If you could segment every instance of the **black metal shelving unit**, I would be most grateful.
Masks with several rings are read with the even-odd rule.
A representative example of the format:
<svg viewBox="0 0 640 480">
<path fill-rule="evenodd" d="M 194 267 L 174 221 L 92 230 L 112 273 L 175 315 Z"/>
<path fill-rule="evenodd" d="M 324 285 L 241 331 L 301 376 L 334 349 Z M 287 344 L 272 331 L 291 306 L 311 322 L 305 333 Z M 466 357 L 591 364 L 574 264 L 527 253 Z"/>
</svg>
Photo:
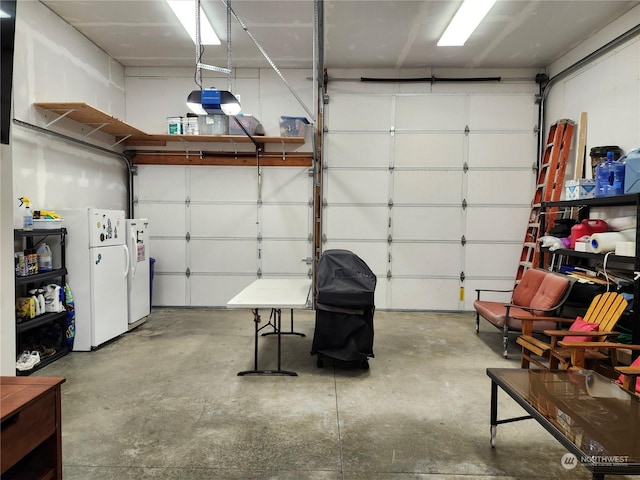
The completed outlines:
<svg viewBox="0 0 640 480">
<path fill-rule="evenodd" d="M 37 229 L 25 231 L 20 229 L 14 230 L 14 241 L 18 250 L 34 250 L 37 244 L 36 240 L 42 241 L 48 237 L 57 237 L 59 241 L 59 248 L 60 268 L 31 275 L 15 277 L 16 298 L 31 288 L 36 288 L 50 280 L 57 280 L 63 289 L 66 283 L 66 255 L 65 248 L 67 231 L 65 227 L 56 229 Z M 28 335 L 37 332 L 37 329 L 45 328 L 58 322 L 63 335 L 59 344 L 55 345 L 56 353 L 48 357 L 42 358 L 40 363 L 32 369 L 27 371 L 16 371 L 16 375 L 23 376 L 28 375 L 66 355 L 69 351 L 64 336 L 66 321 L 68 314 L 66 310 L 59 312 L 51 312 L 42 314 L 30 319 L 20 321 L 16 320 L 16 348 L 19 355 L 21 339 Z"/>
<path fill-rule="evenodd" d="M 640 270 L 640 227 L 640 194 L 629 194 L 619 196 L 550 202 L 541 203 L 540 232 L 546 233 L 545 214 L 548 208 L 563 209 L 577 207 L 584 207 L 579 209 L 579 221 L 589 217 L 590 207 L 597 207 L 635 206 L 636 215 L 636 246 L 635 257 L 621 256 L 610 254 L 607 261 L 631 265 L 636 276 Z M 636 279 L 633 283 L 634 306 L 630 314 L 632 327 L 632 344 L 640 345 L 640 309 L 637 304 L 640 300 L 640 280 Z M 601 254 L 586 252 L 580 252 L 568 249 L 559 249 L 551 253 L 569 257 L 600 261 L 605 260 L 605 254 Z M 539 257 L 539 267 L 544 268 L 544 255 L 548 250 L 541 249 Z"/>
</svg>

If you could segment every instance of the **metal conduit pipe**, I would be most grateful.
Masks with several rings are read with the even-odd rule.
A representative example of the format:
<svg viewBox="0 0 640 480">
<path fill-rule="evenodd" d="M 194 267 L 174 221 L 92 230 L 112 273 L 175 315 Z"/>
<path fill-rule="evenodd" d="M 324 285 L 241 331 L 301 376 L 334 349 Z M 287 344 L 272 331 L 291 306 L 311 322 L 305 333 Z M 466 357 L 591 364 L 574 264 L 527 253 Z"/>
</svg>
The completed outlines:
<svg viewBox="0 0 640 480">
<path fill-rule="evenodd" d="M 133 189 L 133 168 L 130 160 L 125 154 L 113 151 L 103 147 L 57 132 L 14 118 L 13 119 L 13 123 L 19 126 L 68 141 L 96 151 L 116 157 L 124 161 L 127 168 L 128 178 L 127 192 L 129 208 L 129 216 L 133 217 L 133 197 L 132 193 Z"/>
<path fill-rule="evenodd" d="M 617 47 L 640 34 L 640 25 L 637 25 L 594 51 L 549 79 L 542 87 L 539 108 L 540 127 L 538 134 L 539 138 L 538 153 L 538 167 L 540 166 L 544 152 L 544 128 L 546 120 L 545 113 L 545 105 L 548 94 L 552 86 L 560 80 L 566 77 Z"/>
</svg>

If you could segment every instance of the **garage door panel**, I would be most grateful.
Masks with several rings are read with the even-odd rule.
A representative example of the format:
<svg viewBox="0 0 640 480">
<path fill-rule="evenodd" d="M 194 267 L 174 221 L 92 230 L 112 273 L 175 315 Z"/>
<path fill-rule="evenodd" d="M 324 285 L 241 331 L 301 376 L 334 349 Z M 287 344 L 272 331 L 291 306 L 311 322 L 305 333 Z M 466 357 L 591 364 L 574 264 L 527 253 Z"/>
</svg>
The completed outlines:
<svg viewBox="0 0 640 480">
<path fill-rule="evenodd" d="M 154 276 L 152 300 L 153 306 L 184 306 L 188 305 L 186 295 L 187 288 L 186 285 L 187 279 L 185 275 L 173 274 L 159 274 L 154 272 Z"/>
<path fill-rule="evenodd" d="M 192 222 L 191 231 L 191 236 L 230 237 L 257 237 L 257 231 L 256 222 L 257 218 L 257 209 L 256 205 L 247 204 L 245 205 L 225 205 L 195 204 L 190 204 Z"/>
<path fill-rule="evenodd" d="M 244 167 L 222 166 L 194 166 L 191 172 L 190 191 L 190 200 L 207 201 L 236 202 L 257 202 L 257 169 Z"/>
<path fill-rule="evenodd" d="M 459 280 L 437 279 L 412 279 L 392 278 L 390 287 L 392 294 L 392 299 L 390 308 L 395 309 L 422 310 L 459 310 Z"/>
<path fill-rule="evenodd" d="M 530 213 L 530 209 L 525 207 L 503 208 L 497 207 L 469 207 L 467 212 L 466 238 L 470 241 L 478 240 L 503 242 L 501 241 L 523 241 Z"/>
<path fill-rule="evenodd" d="M 233 240 L 191 239 L 190 243 L 191 253 L 191 272 L 222 273 L 240 273 L 244 274 L 257 272 L 257 240 Z"/>
<path fill-rule="evenodd" d="M 371 240 L 386 240 L 387 236 L 387 221 L 384 216 L 388 211 L 388 207 L 337 206 L 333 205 L 326 208 L 325 225 L 326 236 L 334 239 Z"/>
<path fill-rule="evenodd" d="M 412 275 L 413 276 L 444 276 L 449 275 L 453 272 L 462 270 L 460 248 L 460 244 L 415 243 L 400 243 L 394 242 L 392 245 L 392 272 L 394 276 Z"/>
<path fill-rule="evenodd" d="M 515 130 L 532 131 L 537 121 L 537 111 L 534 104 L 534 96 L 530 95 L 471 95 L 469 99 L 469 127 L 471 131 L 484 130 L 504 130 L 511 131 Z"/>
<path fill-rule="evenodd" d="M 402 207 L 398 206 L 393 208 L 393 238 L 397 240 L 429 240 L 433 241 L 454 240 L 459 240 L 462 236 L 462 227 L 460 218 L 461 214 L 461 208 L 455 207 Z"/>
<path fill-rule="evenodd" d="M 311 185 L 311 178 L 309 175 L 309 168 L 305 167 L 301 168 L 290 167 L 286 168 L 278 167 L 264 167 L 262 173 L 262 198 L 263 202 L 288 202 L 307 203 L 311 197 L 310 189 Z"/>
<path fill-rule="evenodd" d="M 307 239 L 310 231 L 310 218 L 311 212 L 308 205 L 262 205 L 262 215 L 261 230 L 263 237 L 280 238 L 302 238 Z"/>
<path fill-rule="evenodd" d="M 535 178 L 531 171 L 479 171 L 469 172 L 468 177 L 467 202 L 470 204 L 490 204 L 501 205 L 506 204 L 515 205 L 519 204 L 530 205 L 533 195 L 533 191 Z"/>
<path fill-rule="evenodd" d="M 225 307 L 226 303 L 257 278 L 256 277 L 231 275 L 232 276 L 206 275 L 199 274 L 191 276 L 190 297 L 190 305 L 197 307 Z M 238 325 L 238 331 L 244 331 L 249 332 L 254 328 L 251 326 L 252 315 L 247 308 L 246 323 Z"/>
<path fill-rule="evenodd" d="M 187 261 L 187 243 L 185 239 L 162 239 L 152 238 L 150 241 L 150 250 L 151 256 L 157 261 L 154 265 L 154 271 L 162 273 L 165 272 L 186 272 L 185 265 Z"/>
<path fill-rule="evenodd" d="M 537 137 L 533 132 L 527 133 L 476 133 L 472 132 L 469 136 L 469 165 L 470 169 L 479 168 L 505 168 L 509 169 L 520 168 L 531 168 L 535 161 L 537 149 Z"/>
<path fill-rule="evenodd" d="M 522 249 L 522 244 L 467 244 L 465 247 L 465 274 L 469 277 L 496 277 L 515 278 Z"/>
<path fill-rule="evenodd" d="M 326 175 L 325 194 L 332 204 L 339 203 L 370 203 L 387 204 L 389 199 L 388 194 L 389 176 L 388 171 L 354 170 L 329 170 Z"/>
<path fill-rule="evenodd" d="M 393 198 L 394 204 L 455 204 L 462 205 L 462 179 L 463 173 L 461 169 L 460 171 L 398 171 L 394 173 L 394 193 Z"/>
<path fill-rule="evenodd" d="M 137 209 L 138 218 L 147 218 L 149 221 L 149 226 L 150 236 L 176 236 L 184 238 L 185 233 L 187 229 L 186 224 L 186 209 L 184 203 L 178 204 L 169 204 L 153 203 L 155 204 L 139 203 Z"/>
<path fill-rule="evenodd" d="M 186 196 L 187 174 L 186 167 L 180 166 L 138 165 L 137 169 L 138 174 L 133 177 L 135 192 L 139 200 L 185 201 Z"/>
<path fill-rule="evenodd" d="M 308 240 L 298 241 L 275 241 L 263 240 L 261 245 L 262 251 L 262 269 L 263 275 L 284 274 L 295 274 L 306 275 L 311 267 L 303 260 L 310 256 L 310 245 Z"/>
<path fill-rule="evenodd" d="M 396 97 L 396 130 L 430 130 L 434 131 L 443 130 L 453 130 L 464 131 L 466 123 L 466 97 L 462 95 L 432 95 L 428 96 L 407 95 Z"/>
<path fill-rule="evenodd" d="M 326 137 L 331 139 L 326 143 L 323 160 L 326 166 L 335 167 L 357 167 L 361 166 L 378 167 L 388 167 L 391 137 L 389 134 L 373 133 L 329 133 Z"/>
<path fill-rule="evenodd" d="M 391 109 L 392 97 L 389 95 L 351 95 L 341 96 L 335 95 L 327 108 L 328 112 L 326 123 L 330 132 L 334 130 L 353 131 L 364 130 L 390 130 L 392 116 Z"/>
<path fill-rule="evenodd" d="M 428 168 L 433 167 L 462 167 L 464 163 L 464 148 L 465 138 L 463 134 L 453 134 L 431 133 L 418 134 L 396 133 L 395 138 L 394 164 L 395 168 L 412 167 Z"/>
<path fill-rule="evenodd" d="M 387 269 L 387 243 L 371 243 L 351 241 L 352 242 L 327 241 L 323 246 L 323 251 L 330 249 L 342 249 L 349 250 L 358 256 L 366 263 L 376 276 L 386 275 Z M 377 282 L 380 283 L 380 277 Z"/>
</svg>

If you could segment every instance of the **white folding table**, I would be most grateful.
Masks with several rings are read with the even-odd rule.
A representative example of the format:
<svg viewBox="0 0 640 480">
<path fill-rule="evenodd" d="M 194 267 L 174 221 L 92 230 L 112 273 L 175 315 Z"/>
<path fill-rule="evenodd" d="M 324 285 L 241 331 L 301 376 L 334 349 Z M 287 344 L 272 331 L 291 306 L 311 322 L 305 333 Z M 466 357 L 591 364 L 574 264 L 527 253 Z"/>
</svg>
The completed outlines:
<svg viewBox="0 0 640 480">
<path fill-rule="evenodd" d="M 296 372 L 281 370 L 281 335 L 286 334 L 304 336 L 304 334 L 293 331 L 293 309 L 304 309 L 310 307 L 310 301 L 311 279 L 257 279 L 227 302 L 227 308 L 250 308 L 253 314 L 254 324 L 254 369 L 238 372 L 239 376 L 252 374 L 257 375 L 284 375 L 297 376 Z M 258 339 L 260 330 L 270 326 L 274 328 L 272 332 L 263 333 L 262 335 L 277 334 L 277 370 L 258 370 Z M 291 309 L 291 332 L 281 332 L 281 312 L 283 308 Z M 258 325 L 261 321 L 259 313 L 260 308 L 271 308 L 271 315 L 268 323 L 260 327 Z M 272 317 L 275 323 L 271 323 Z"/>
</svg>

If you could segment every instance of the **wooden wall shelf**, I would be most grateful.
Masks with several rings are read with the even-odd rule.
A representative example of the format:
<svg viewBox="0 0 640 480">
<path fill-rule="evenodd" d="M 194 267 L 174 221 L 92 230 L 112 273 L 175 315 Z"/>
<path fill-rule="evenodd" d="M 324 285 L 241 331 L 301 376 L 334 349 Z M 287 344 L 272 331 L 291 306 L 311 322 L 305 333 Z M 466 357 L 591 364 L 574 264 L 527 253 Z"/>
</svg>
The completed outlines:
<svg viewBox="0 0 640 480">
<path fill-rule="evenodd" d="M 132 135 L 146 135 L 144 132 L 112 116 L 85 103 L 61 102 L 63 103 L 46 103 L 36 102 L 34 105 L 58 114 L 60 116 L 50 121 L 49 125 L 62 118 L 68 118 L 82 124 L 86 124 L 117 137 L 128 137 Z"/>
<path fill-rule="evenodd" d="M 246 143 L 253 144 L 252 139 L 245 135 L 186 135 L 148 134 L 100 110 L 85 103 L 63 102 L 37 102 L 33 104 L 59 115 L 55 118 L 49 121 L 48 126 L 63 118 L 68 118 L 82 124 L 92 126 L 95 131 L 101 131 L 116 136 L 117 143 L 126 146 L 131 149 L 135 147 L 151 147 L 166 146 L 170 142 L 190 143 L 227 143 L 231 145 L 235 143 Z M 254 140 L 259 144 L 276 144 L 303 145 L 305 141 L 304 137 L 254 136 Z"/>
<path fill-rule="evenodd" d="M 255 153 L 247 153 L 235 155 L 230 153 L 220 152 L 211 153 L 194 151 L 189 153 L 171 151 L 163 152 L 154 152 L 135 151 L 127 153 L 131 156 L 133 165 L 183 165 L 216 166 L 257 166 L 258 162 Z M 260 154 L 260 166 L 268 167 L 272 166 L 295 167 L 310 167 L 313 163 L 312 152 L 289 152 L 283 153 L 268 152 Z"/>
</svg>

